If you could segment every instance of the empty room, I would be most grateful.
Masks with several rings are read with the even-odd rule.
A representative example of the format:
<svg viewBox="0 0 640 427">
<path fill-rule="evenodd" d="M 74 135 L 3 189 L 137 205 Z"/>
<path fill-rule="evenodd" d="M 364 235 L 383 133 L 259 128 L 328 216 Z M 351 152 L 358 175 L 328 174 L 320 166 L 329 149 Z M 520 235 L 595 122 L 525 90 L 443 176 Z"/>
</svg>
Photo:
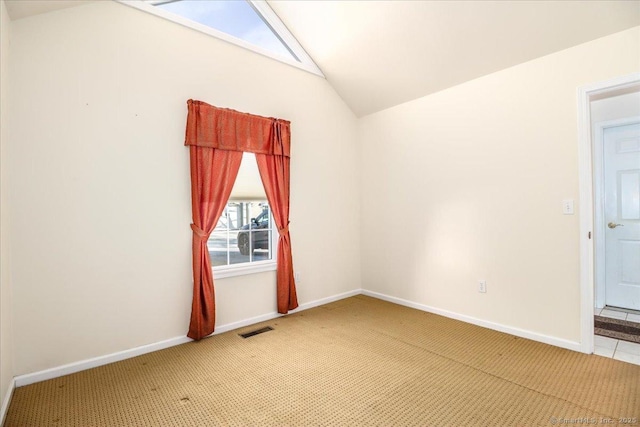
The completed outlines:
<svg viewBox="0 0 640 427">
<path fill-rule="evenodd" d="M 0 426 L 467 426 L 640 425 L 640 1 L 526 1 L 0 0 Z"/>
</svg>

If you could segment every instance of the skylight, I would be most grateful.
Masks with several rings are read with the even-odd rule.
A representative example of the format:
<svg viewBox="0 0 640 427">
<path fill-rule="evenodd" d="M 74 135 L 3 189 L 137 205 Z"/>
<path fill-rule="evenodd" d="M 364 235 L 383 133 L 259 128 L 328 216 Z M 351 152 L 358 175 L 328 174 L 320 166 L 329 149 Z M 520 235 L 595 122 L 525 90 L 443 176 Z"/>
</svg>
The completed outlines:
<svg viewBox="0 0 640 427">
<path fill-rule="evenodd" d="M 200 0 L 175 0 L 159 2 L 153 5 L 162 9 L 223 32 L 278 54 L 298 60 L 286 47 L 247 1 L 229 0 L 204 1 Z"/>
<path fill-rule="evenodd" d="M 122 3 L 135 7 L 189 27 L 206 33 L 262 54 L 306 70 L 318 75 L 324 76 L 319 69 L 282 22 L 264 0 L 133 0 L 121 0 Z"/>
</svg>

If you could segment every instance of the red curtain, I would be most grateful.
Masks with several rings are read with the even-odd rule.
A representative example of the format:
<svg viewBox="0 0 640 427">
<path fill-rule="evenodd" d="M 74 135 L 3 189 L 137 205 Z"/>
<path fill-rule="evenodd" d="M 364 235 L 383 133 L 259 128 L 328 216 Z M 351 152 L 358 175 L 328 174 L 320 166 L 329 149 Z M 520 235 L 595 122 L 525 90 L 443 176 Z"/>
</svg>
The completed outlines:
<svg viewBox="0 0 640 427">
<path fill-rule="evenodd" d="M 263 184 L 279 234 L 277 257 L 277 302 L 278 312 L 283 314 L 298 307 L 294 277 L 291 244 L 289 230 L 290 161 L 289 157 L 273 155 L 256 154 L 256 159 Z"/>
<path fill-rule="evenodd" d="M 290 237 L 288 229 L 289 219 L 290 145 L 290 121 L 263 117 L 215 107 L 200 101 L 189 100 L 185 145 L 190 146 L 191 154 L 192 205 L 193 215 L 193 263 L 194 285 L 191 320 L 188 337 L 198 340 L 213 332 L 215 323 L 215 301 L 212 273 L 207 245 L 207 241 L 227 202 L 237 175 L 243 152 L 255 153 L 264 187 L 279 233 L 277 264 L 277 290 L 278 312 L 283 314 L 298 307 L 294 277 Z"/>
<path fill-rule="evenodd" d="M 192 247 L 193 265 L 193 292 L 192 309 L 188 337 L 198 340 L 212 333 L 215 326 L 215 297 L 212 271 L 209 252 L 207 246 L 208 239 L 223 211 L 230 195 L 242 160 L 242 152 L 221 150 L 213 148 L 196 146 L 190 146 L 190 155 L 192 202 L 192 222 L 191 226 L 193 233 Z"/>
</svg>

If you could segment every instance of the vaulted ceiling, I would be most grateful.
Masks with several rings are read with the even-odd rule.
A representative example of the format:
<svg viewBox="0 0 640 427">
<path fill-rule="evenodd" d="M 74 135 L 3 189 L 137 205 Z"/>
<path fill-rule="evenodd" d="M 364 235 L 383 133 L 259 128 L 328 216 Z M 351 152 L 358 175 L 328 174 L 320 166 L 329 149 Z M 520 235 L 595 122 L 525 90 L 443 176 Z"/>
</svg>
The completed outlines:
<svg viewBox="0 0 640 427">
<path fill-rule="evenodd" d="M 358 116 L 378 111 L 461 83 L 524 62 L 623 30 L 640 24 L 640 1 L 531 1 L 269 1 L 270 5 L 322 70 L 328 80 L 344 100 Z"/>
<path fill-rule="evenodd" d="M 516 1 L 415 1 L 290 1 L 268 0 L 269 4 L 322 70 L 328 80 L 358 117 L 439 91 L 478 77 L 617 32 L 640 25 L 640 0 Z M 40 0 L 7 0 L 6 5 L 12 19 L 86 3 L 82 1 Z"/>
<path fill-rule="evenodd" d="M 5 2 L 9 16 L 14 20 L 62 9 L 78 6 L 89 2 L 89 0 L 10 0 L 6 0 Z"/>
</svg>

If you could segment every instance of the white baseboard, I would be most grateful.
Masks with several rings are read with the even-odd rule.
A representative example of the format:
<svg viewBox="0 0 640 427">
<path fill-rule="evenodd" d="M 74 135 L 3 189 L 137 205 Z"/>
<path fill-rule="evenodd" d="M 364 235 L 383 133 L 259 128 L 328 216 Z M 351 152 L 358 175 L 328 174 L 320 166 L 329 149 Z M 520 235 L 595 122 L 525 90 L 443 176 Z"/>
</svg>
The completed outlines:
<svg viewBox="0 0 640 427">
<path fill-rule="evenodd" d="M 284 316 L 276 311 L 266 314 L 216 327 L 215 332 L 210 335 L 215 335 L 237 329 L 247 326 Z M 353 296 L 358 295 L 362 293 L 361 289 L 357 289 L 351 291 L 301 304 L 296 309 L 289 312 L 291 314 L 333 302 L 339 300 Z"/>
<path fill-rule="evenodd" d="M 21 375 L 15 377 L 16 387 L 19 387 L 55 378 L 123 360 L 192 341 L 191 339 L 185 336 L 181 336 L 166 340 L 114 353 L 67 364 L 29 374 Z"/>
<path fill-rule="evenodd" d="M 579 352 L 584 352 L 584 350 L 579 342 L 575 342 L 545 335 L 484 320 L 433 307 L 391 296 L 367 290 L 362 290 L 362 294 L 372 297 L 412 308 L 450 318 L 516 336 L 529 339 L 563 348 Z"/>
<path fill-rule="evenodd" d="M 305 310 L 337 301 L 343 299 L 362 294 L 362 289 L 356 289 L 354 290 L 332 296 L 301 304 L 298 308 L 291 312 L 292 313 Z"/>
<path fill-rule="evenodd" d="M 291 313 L 302 311 L 353 296 L 361 294 L 416 309 L 440 315 L 495 330 L 517 336 L 576 351 L 584 351 L 579 343 L 548 336 L 471 317 L 371 291 L 359 289 L 301 304 L 297 309 L 290 312 Z M 14 388 L 39 382 L 97 367 L 193 341 L 184 335 L 159 342 L 72 363 L 24 375 L 16 376 L 11 384 L 11 393 L 7 394 L 0 413 L 3 418 Z M 283 316 L 275 311 L 263 315 L 223 325 L 217 327 L 213 335 L 219 334 Z"/>
<path fill-rule="evenodd" d="M 51 379 L 116 362 L 163 349 L 186 343 L 193 340 L 185 336 L 179 336 L 159 342 L 146 345 L 110 354 L 80 361 L 24 375 L 15 376 L 15 387 L 19 387 Z M 240 321 L 218 326 L 212 335 L 216 335 L 236 329 L 283 316 L 276 311 Z M 302 304 L 295 310 L 289 313 L 298 312 L 362 293 L 360 289 L 356 289 L 348 292 L 320 299 Z"/>
<path fill-rule="evenodd" d="M 285 315 L 274 311 L 273 312 L 235 322 L 220 326 L 216 326 L 216 331 L 212 335 L 217 335 L 247 326 L 277 318 Z M 355 290 L 308 302 L 299 305 L 296 309 L 289 312 L 291 314 L 306 310 L 336 301 L 358 295 L 362 293 L 362 289 L 355 289 Z"/>
<path fill-rule="evenodd" d="M 2 402 L 2 406 L 0 408 L 0 426 L 4 425 L 4 422 L 14 390 L 16 386 L 15 379 L 11 379 L 9 386 L 6 392 L 5 397 Z"/>
<path fill-rule="evenodd" d="M 240 321 L 234 322 L 219 326 L 216 326 L 215 330 L 210 336 L 216 335 L 247 326 L 266 321 L 282 316 L 282 315 L 274 311 L 274 312 L 269 313 Z M 189 338 L 188 341 L 192 341 Z"/>
</svg>

